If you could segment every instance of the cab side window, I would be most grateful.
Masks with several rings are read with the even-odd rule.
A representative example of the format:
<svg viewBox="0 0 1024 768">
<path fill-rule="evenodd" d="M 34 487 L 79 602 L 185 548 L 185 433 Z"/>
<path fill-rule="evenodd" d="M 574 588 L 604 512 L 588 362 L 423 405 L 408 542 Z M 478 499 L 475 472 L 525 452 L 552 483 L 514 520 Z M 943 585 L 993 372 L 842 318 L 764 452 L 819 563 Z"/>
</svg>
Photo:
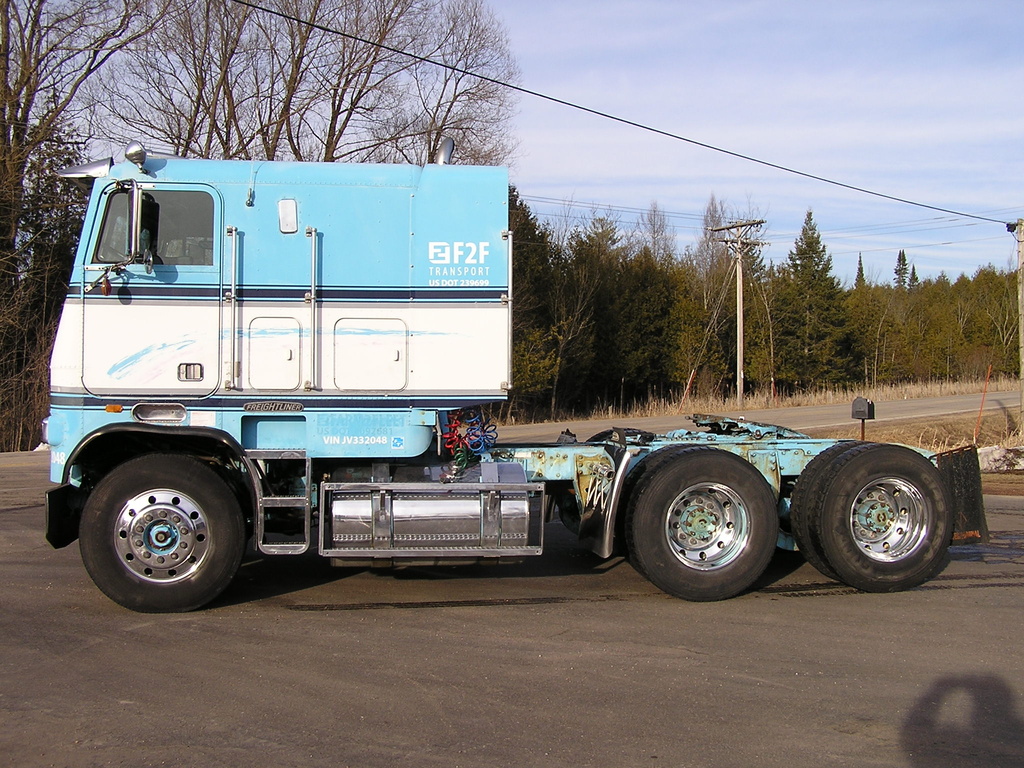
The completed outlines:
<svg viewBox="0 0 1024 768">
<path fill-rule="evenodd" d="M 133 254 L 136 262 L 143 262 L 147 251 L 152 254 L 152 263 L 156 266 L 212 266 L 214 262 L 214 204 L 212 196 L 206 192 L 189 190 L 142 190 L 135 193 L 141 195 L 140 214 L 138 224 L 138 253 Z M 95 263 L 114 263 L 126 261 L 131 248 L 131 191 L 119 190 L 110 195 L 104 216 L 97 248 L 91 260 Z"/>
<path fill-rule="evenodd" d="M 213 266 L 214 214 L 213 198 L 207 193 L 199 191 L 183 191 L 153 190 L 143 192 L 141 210 L 140 249 L 144 254 L 147 249 L 152 251 L 154 265 L 200 266 Z"/>
</svg>

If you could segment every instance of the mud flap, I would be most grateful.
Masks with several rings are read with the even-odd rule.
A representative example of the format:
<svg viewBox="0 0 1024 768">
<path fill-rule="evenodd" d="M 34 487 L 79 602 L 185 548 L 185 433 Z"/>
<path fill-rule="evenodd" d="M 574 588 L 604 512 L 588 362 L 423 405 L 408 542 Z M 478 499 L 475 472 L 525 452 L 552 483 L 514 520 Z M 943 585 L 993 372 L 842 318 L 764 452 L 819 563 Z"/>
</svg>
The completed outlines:
<svg viewBox="0 0 1024 768">
<path fill-rule="evenodd" d="M 937 454 L 935 458 L 937 466 L 948 494 L 954 512 L 954 525 L 953 544 L 987 543 L 990 539 L 985 515 L 981 482 L 981 476 L 977 450 L 976 446 L 968 446 Z"/>
<path fill-rule="evenodd" d="M 45 496 L 46 502 L 45 539 L 56 549 L 63 548 L 77 540 L 79 533 L 79 524 L 81 516 L 78 488 L 69 484 L 65 484 L 46 492 Z"/>
</svg>

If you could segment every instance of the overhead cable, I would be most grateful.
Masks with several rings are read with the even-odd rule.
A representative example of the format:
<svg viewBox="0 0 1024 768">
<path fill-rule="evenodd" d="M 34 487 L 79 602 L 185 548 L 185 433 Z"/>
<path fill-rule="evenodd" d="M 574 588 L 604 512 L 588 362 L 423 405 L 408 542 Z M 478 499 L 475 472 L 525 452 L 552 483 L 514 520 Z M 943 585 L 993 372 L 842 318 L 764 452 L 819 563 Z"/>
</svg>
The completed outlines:
<svg viewBox="0 0 1024 768">
<path fill-rule="evenodd" d="M 245 0 L 232 0 L 234 3 L 327 33 L 337 35 L 356 42 L 374 47 L 424 63 L 443 68 L 458 74 L 471 77 L 530 96 L 648 132 L 787 173 L 852 191 L 904 204 L 948 214 L 1004 225 L 1003 221 L 894 196 L 796 169 L 710 144 L 609 113 L 494 78 L 468 69 L 436 60 L 354 35 Z"/>
</svg>

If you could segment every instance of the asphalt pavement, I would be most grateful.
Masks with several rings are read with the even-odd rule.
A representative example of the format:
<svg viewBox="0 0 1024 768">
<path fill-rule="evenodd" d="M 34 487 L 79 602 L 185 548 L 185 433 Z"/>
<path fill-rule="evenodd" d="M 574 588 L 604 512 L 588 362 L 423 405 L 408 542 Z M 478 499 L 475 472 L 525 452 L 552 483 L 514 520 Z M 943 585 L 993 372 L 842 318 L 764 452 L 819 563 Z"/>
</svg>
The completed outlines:
<svg viewBox="0 0 1024 768">
<path fill-rule="evenodd" d="M 756 590 L 725 602 L 695 605 L 664 596 L 621 559 L 604 561 L 579 549 L 559 525 L 547 526 L 545 555 L 514 565 L 378 570 L 334 569 L 314 556 L 265 558 L 250 555 L 224 596 L 204 610 L 184 615 L 141 615 L 119 608 L 90 584 L 75 546 L 53 551 L 42 538 L 47 454 L 0 454 L 0 766 L 416 766 L 710 767 L 715 766 L 1019 766 L 1024 764 L 1024 661 L 1020 652 L 1024 619 L 1024 504 L 1017 497 L 986 497 L 992 540 L 988 545 L 953 548 L 949 566 L 932 583 L 898 594 L 863 594 L 826 579 L 793 554 L 780 553 Z"/>
</svg>

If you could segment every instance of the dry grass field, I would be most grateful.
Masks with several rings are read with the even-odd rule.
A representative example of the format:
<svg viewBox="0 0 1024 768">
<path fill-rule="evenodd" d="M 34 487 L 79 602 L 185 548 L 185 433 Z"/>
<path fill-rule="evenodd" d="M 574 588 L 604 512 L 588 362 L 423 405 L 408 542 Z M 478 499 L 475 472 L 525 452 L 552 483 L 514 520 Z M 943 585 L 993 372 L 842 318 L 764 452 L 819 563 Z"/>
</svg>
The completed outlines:
<svg viewBox="0 0 1024 768">
<path fill-rule="evenodd" d="M 974 431 L 978 428 L 977 443 L 979 447 L 996 445 L 1013 446 L 1024 444 L 1024 439 L 1016 424 L 1004 413 L 992 413 L 984 416 L 979 426 L 976 416 L 958 415 L 940 419 L 930 418 L 876 423 L 868 422 L 865 432 L 866 439 L 881 442 L 892 442 L 917 446 L 937 451 L 941 451 L 974 443 Z M 1006 495 L 1024 495 L 1024 473 L 983 474 L 983 492 L 987 494 Z M 807 430 L 813 437 L 860 438 L 860 425 L 855 423 L 841 428 L 824 428 Z"/>
<path fill-rule="evenodd" d="M 866 423 L 865 438 L 876 442 L 895 442 L 940 451 L 976 443 L 979 447 L 998 445 L 1008 446 L 1021 444 L 1021 437 L 1016 422 L 1010 415 L 999 412 L 985 413 L 979 425 L 976 414 L 960 414 L 942 418 L 928 418 Z M 815 437 L 844 438 L 860 438 L 860 423 L 851 421 L 849 425 L 830 428 L 808 429 L 808 433 Z M 974 436 L 976 427 L 978 431 L 976 442 Z"/>
</svg>

